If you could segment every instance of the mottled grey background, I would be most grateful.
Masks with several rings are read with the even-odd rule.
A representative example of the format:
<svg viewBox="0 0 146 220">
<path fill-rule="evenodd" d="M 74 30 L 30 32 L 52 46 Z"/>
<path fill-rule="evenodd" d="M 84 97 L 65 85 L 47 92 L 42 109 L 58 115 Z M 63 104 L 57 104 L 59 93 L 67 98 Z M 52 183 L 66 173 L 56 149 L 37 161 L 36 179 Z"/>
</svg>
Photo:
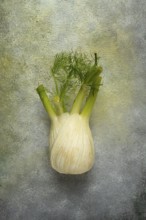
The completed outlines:
<svg viewBox="0 0 146 220">
<path fill-rule="evenodd" d="M 0 172 L 1 176 L 0 191 L 0 220 L 59 220 L 129 220 L 146 219 L 146 115 L 146 70 L 145 66 L 146 56 L 146 0 L 84 0 L 79 1 L 75 0 L 0 0 L 0 19 L 0 70 L 0 92 L 1 96 L 0 107 Z M 43 108 L 35 89 L 39 83 L 44 83 L 45 87 L 50 86 L 49 71 L 54 54 L 63 50 L 79 50 L 90 54 L 97 51 L 101 57 L 101 63 L 104 68 L 103 85 L 100 91 L 91 119 L 91 127 L 95 143 L 96 155 L 95 165 L 91 172 L 83 175 L 75 176 L 60 175 L 51 169 L 48 157 L 48 144 L 49 122 L 47 114 Z"/>
</svg>

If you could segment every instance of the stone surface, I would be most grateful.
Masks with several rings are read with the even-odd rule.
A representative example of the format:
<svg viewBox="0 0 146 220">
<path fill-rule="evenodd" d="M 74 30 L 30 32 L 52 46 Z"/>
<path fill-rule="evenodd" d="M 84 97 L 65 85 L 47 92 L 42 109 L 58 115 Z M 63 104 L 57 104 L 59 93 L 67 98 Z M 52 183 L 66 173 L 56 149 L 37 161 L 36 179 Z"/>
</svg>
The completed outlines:
<svg viewBox="0 0 146 220">
<path fill-rule="evenodd" d="M 0 45 L 1 49 L 0 62 L 0 92 L 1 96 L 0 107 L 0 173 L 1 177 L 0 190 L 0 220 L 82 220 L 107 219 L 120 220 L 130 219 L 134 220 L 146 218 L 146 194 L 145 190 L 146 186 L 146 92 L 146 70 L 145 66 L 146 54 L 146 29 L 145 25 L 146 15 L 146 1 L 127 0 L 94 0 L 90 1 L 64 0 L 26 0 L 22 1 L 14 0 L 1 0 L 0 19 Z M 48 117 L 36 93 L 35 89 L 39 83 L 44 83 L 45 87 L 50 86 L 49 71 L 54 55 L 63 50 L 77 50 L 90 53 L 98 52 L 101 57 L 101 62 L 104 68 L 103 82 L 90 123 L 95 143 L 96 159 L 94 167 L 89 173 L 77 176 L 61 175 L 51 169 L 48 157 L 48 144 L 49 122 Z"/>
</svg>

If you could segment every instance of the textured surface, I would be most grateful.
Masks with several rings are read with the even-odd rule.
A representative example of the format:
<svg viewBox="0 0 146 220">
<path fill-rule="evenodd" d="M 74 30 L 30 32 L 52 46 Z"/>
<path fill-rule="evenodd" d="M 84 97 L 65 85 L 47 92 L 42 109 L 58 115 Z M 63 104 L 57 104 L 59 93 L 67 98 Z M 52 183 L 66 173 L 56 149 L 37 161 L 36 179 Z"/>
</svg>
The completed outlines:
<svg viewBox="0 0 146 220">
<path fill-rule="evenodd" d="M 83 1 L 71 0 L 26 0 L 22 1 L 14 0 L 1 0 L 0 19 L 0 45 L 1 49 L 0 60 L 0 93 L 1 97 L 0 110 L 0 172 L 1 176 L 0 195 L 1 220 L 68 220 L 111 219 L 116 220 L 135 219 L 146 219 L 146 214 L 145 206 L 146 202 L 146 113 L 146 70 L 145 66 L 146 54 L 146 29 L 145 25 L 146 15 L 146 1 L 126 0 L 87 0 Z M 35 89 L 40 82 L 49 87 L 49 69 L 54 55 L 58 52 L 73 49 L 91 53 L 97 51 L 102 58 L 101 62 L 104 67 L 104 84 L 101 89 L 91 119 L 91 127 L 95 143 L 96 157 L 95 165 L 91 172 L 80 176 L 71 176 L 59 175 L 51 169 L 48 158 L 48 143 L 49 123 L 47 115 L 36 93 Z"/>
</svg>

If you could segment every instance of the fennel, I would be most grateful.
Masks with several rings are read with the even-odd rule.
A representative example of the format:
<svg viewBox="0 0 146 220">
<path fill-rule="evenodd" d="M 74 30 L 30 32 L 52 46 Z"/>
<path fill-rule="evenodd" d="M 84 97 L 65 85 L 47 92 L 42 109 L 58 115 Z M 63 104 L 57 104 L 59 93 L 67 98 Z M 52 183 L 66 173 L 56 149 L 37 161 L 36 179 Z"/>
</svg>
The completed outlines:
<svg viewBox="0 0 146 220">
<path fill-rule="evenodd" d="M 98 58 L 96 52 L 94 58 L 95 59 L 90 59 L 84 54 L 76 52 L 66 53 L 65 52 L 55 55 L 54 63 L 51 69 L 51 75 L 53 79 L 54 83 L 54 88 L 53 95 L 47 96 L 45 89 L 43 85 L 39 85 L 37 89 L 36 89 L 45 108 L 48 113 L 49 117 L 51 121 L 51 126 L 49 138 L 50 156 L 51 164 L 53 168 L 57 171 L 61 173 L 68 174 L 80 174 L 86 172 L 92 168 L 94 161 L 94 147 L 93 140 L 91 132 L 89 125 L 89 121 L 92 110 L 98 94 L 99 88 L 101 84 L 101 77 L 102 67 L 98 63 L 99 58 Z M 70 102 L 73 94 L 76 96 L 72 104 Z M 69 102 L 71 106 L 67 106 Z M 78 91 L 76 95 L 77 89 Z"/>
</svg>

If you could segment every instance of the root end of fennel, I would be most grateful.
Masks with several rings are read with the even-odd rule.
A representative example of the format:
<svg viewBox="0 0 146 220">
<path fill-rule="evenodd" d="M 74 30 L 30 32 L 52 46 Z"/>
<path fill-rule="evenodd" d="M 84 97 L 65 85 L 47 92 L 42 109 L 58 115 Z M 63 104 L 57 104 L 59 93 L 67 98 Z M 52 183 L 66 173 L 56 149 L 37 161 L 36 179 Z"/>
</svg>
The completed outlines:
<svg viewBox="0 0 146 220">
<path fill-rule="evenodd" d="M 99 58 L 97 57 L 97 53 L 94 54 L 94 58 L 89 58 L 84 54 L 76 52 L 66 53 L 68 52 L 63 52 L 56 55 L 54 59 L 54 63 L 51 69 L 51 76 L 54 83 L 52 91 L 49 91 L 49 97 L 47 94 L 45 89 L 43 85 L 39 85 L 36 90 L 48 114 L 51 121 L 51 125 L 49 137 L 49 142 L 51 165 L 53 169 L 60 173 L 67 174 L 80 174 L 84 173 L 88 171 L 93 167 L 94 161 L 94 145 L 91 131 L 89 125 L 89 121 L 97 96 L 101 82 L 102 78 L 101 77 L 102 68 L 99 64 Z M 70 100 L 72 97 L 74 93 L 75 98 L 74 100 Z M 68 103 L 71 103 L 69 108 Z"/>
</svg>

